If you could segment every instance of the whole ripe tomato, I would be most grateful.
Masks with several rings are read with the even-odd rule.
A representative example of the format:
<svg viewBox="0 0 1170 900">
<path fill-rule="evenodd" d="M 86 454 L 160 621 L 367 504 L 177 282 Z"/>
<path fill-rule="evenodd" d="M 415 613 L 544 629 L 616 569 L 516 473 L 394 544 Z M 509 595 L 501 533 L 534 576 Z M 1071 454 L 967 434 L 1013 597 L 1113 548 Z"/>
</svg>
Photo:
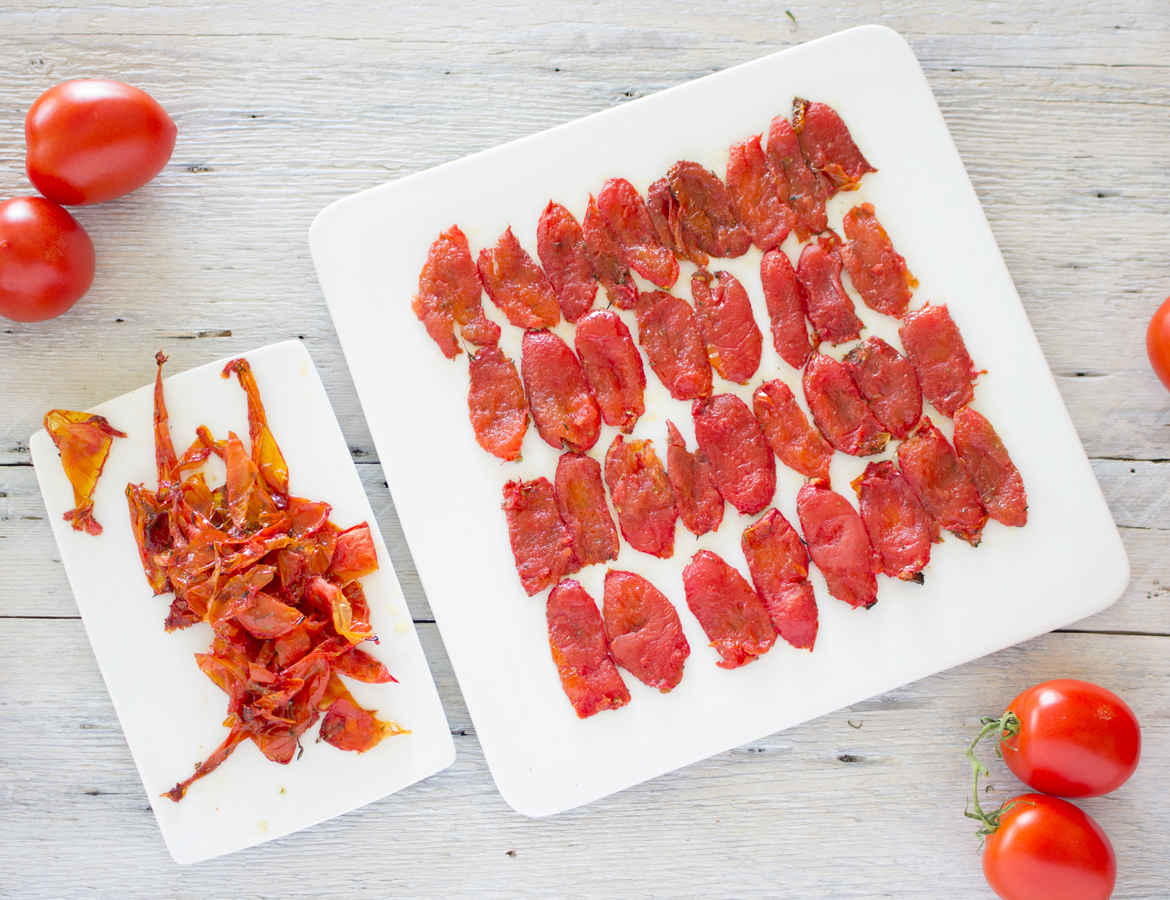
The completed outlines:
<svg viewBox="0 0 1170 900">
<path fill-rule="evenodd" d="M 58 316 L 74 305 L 91 286 L 95 271 L 95 252 L 89 235 L 70 213 L 54 202 L 38 197 L 8 199 L 0 204 L 0 316 L 20 322 L 40 321 Z"/>
<path fill-rule="evenodd" d="M 1107 900 L 1112 894 L 1116 879 L 1116 857 L 1108 837 L 1092 818 L 1070 802 L 1041 794 L 1031 793 L 1012 798 L 1002 809 L 996 830 L 986 837 L 982 862 L 985 879 L 1002 900 Z"/>
<path fill-rule="evenodd" d="M 149 182 L 168 163 L 174 148 L 178 128 L 164 110 L 146 91 L 118 82 L 98 80 L 78 80 L 59 84 L 42 94 L 30 108 L 25 121 L 27 151 L 26 166 L 30 180 L 45 197 L 63 205 L 89 205 L 122 196 Z"/>
<path fill-rule="evenodd" d="M 1170 299 L 1167 299 L 1154 314 L 1148 326 L 1146 338 L 1147 353 L 1154 372 L 1165 386 L 1170 390 Z"/>
<path fill-rule="evenodd" d="M 1137 719 L 1130 707 L 1114 693 L 1092 683 L 1069 679 L 1059 679 L 1032 686 L 1019 695 L 1007 708 L 1019 720 L 1018 733 L 1002 740 L 1000 748 L 1005 763 L 1018 778 L 1035 790 L 1063 797 L 1092 797 L 1109 793 L 1124 784 L 1137 768 L 1141 750 L 1141 733 Z"/>
</svg>

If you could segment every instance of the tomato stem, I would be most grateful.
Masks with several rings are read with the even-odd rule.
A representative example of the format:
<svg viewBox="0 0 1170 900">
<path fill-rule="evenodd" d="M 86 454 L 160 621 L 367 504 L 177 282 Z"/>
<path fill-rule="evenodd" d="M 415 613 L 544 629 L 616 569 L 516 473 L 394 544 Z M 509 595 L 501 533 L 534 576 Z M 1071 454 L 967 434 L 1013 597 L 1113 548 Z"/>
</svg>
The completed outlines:
<svg viewBox="0 0 1170 900">
<path fill-rule="evenodd" d="M 1013 806 L 1014 802 L 1003 805 L 989 813 L 984 812 L 979 802 L 978 785 L 980 774 L 989 777 L 991 773 L 975 754 L 975 750 L 980 741 L 991 734 L 997 734 L 994 746 L 997 757 L 1002 758 L 1001 743 L 1018 734 L 1020 729 L 1020 721 L 1013 711 L 1009 710 L 1000 718 L 984 716 L 981 720 L 982 728 L 972 741 L 965 754 L 972 764 L 973 770 L 972 804 L 974 812 L 965 809 L 964 815 L 981 822 L 981 826 L 977 832 L 981 839 L 994 833 L 998 829 L 1002 815 Z"/>
</svg>

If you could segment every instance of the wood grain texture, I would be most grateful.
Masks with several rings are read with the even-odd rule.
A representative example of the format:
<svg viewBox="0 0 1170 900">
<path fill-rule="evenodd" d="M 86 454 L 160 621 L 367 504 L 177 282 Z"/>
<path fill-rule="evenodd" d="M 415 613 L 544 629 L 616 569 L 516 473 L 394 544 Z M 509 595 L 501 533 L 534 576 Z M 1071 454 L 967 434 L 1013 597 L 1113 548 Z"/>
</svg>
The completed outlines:
<svg viewBox="0 0 1170 900">
<path fill-rule="evenodd" d="M 1103 682 L 1128 698 L 1145 725 L 1146 755 L 1135 779 L 1115 795 L 1086 803 L 1119 851 L 1118 898 L 1167 898 L 1163 837 L 1170 829 L 1170 709 L 1165 698 L 1170 627 L 1170 397 L 1147 369 L 1142 342 L 1147 318 L 1170 291 L 1170 166 L 1170 10 L 1162 0 L 986 0 L 834 0 L 805 7 L 772 2 L 671 2 L 423 3 L 128 0 L 114 4 L 9 0 L 0 11 L 0 198 L 31 192 L 23 171 L 22 115 L 39 92 L 69 77 L 112 77 L 145 87 L 172 113 L 181 131 L 173 160 L 154 183 L 126 198 L 76 212 L 98 248 L 98 277 L 89 295 L 62 319 L 37 325 L 0 324 L 0 640 L 0 897 L 311 897 L 319 895 L 649 897 L 739 896 L 989 898 L 962 806 L 969 773 L 960 751 L 979 719 L 1037 680 L 1067 674 Z M 85 408 L 149 382 L 154 351 L 165 347 L 173 372 L 290 337 L 301 337 L 318 365 L 417 619 L 431 619 L 308 256 L 306 230 L 319 209 L 343 196 L 866 21 L 884 23 L 905 35 L 920 58 L 1124 538 L 1134 578 L 1117 605 L 1075 626 L 806 724 L 550 820 L 523 820 L 496 794 L 434 624 L 419 626 L 458 745 L 457 763 L 442 774 L 379 803 L 279 842 L 188 869 L 167 857 L 77 615 L 28 462 L 27 439 L 49 407 Z M 1016 783 L 997 763 L 991 796 L 1004 798 Z"/>
</svg>

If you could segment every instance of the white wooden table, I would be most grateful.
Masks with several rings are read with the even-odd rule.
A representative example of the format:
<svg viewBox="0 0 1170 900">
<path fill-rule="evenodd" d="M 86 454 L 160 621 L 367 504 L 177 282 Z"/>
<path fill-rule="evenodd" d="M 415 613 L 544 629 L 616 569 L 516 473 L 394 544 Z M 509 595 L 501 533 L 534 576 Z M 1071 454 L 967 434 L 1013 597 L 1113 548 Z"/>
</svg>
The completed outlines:
<svg viewBox="0 0 1170 900">
<path fill-rule="evenodd" d="M 130 197 L 76 212 L 96 242 L 99 272 L 92 291 L 72 312 L 51 323 L 0 327 L 0 897 L 681 897 L 928 898 L 989 897 L 964 804 L 970 771 L 961 753 L 981 714 L 997 712 L 1026 684 L 1071 675 L 1103 683 L 1127 698 L 1144 725 L 1144 759 L 1134 779 L 1114 795 L 1083 804 L 1111 836 L 1119 858 L 1118 898 L 1170 898 L 1170 694 L 1170 397 L 1148 370 L 1143 343 L 1147 318 L 1170 291 L 1170 14 L 1165 0 L 920 0 L 912 3 L 836 0 L 814 4 L 629 1 L 409 4 L 354 0 L 338 5 L 135 1 L 98 5 L 7 0 L 0 9 L 0 198 L 25 194 L 22 126 L 25 109 L 49 85 L 74 77 L 110 77 L 144 87 L 163 103 L 180 127 L 175 156 L 158 180 Z M 317 211 L 339 197 L 862 22 L 881 22 L 905 34 L 921 59 L 1128 546 L 1134 577 L 1115 607 L 1075 626 L 738 749 L 552 820 L 528 820 L 513 813 L 496 793 L 413 567 L 308 256 L 306 230 Z M 408 790 L 304 833 L 192 868 L 174 866 L 161 841 L 61 569 L 24 443 L 50 407 L 83 409 L 148 382 L 153 352 L 165 347 L 173 371 L 291 337 L 303 338 L 325 380 L 416 616 L 456 738 L 458 761 L 447 771 Z M 988 803 L 1016 792 L 1019 783 L 997 762 Z"/>
</svg>

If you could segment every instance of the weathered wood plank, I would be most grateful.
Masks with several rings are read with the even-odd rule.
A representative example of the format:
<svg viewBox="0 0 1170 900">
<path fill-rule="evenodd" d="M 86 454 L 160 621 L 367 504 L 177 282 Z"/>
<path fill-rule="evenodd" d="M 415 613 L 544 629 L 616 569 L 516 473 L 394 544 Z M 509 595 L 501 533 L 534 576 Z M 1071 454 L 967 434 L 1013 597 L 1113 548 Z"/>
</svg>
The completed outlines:
<svg viewBox="0 0 1170 900">
<path fill-rule="evenodd" d="M 683 897 L 728 895 L 939 898 L 989 895 L 982 882 L 971 824 L 961 816 L 971 773 L 961 753 L 981 714 L 994 713 L 1027 684 L 1070 672 L 1111 685 L 1133 706 L 1145 728 L 1144 758 L 1135 779 L 1111 797 L 1085 802 L 1118 849 L 1120 876 L 1116 898 L 1164 897 L 1170 889 L 1159 836 L 1170 830 L 1170 746 L 1164 688 L 1170 669 L 1160 638 L 1060 634 L 1046 637 L 742 747 L 587 807 L 551 819 L 527 820 L 511 812 L 495 792 L 434 626 L 420 628 L 459 747 L 456 765 L 419 786 L 301 834 L 196 867 L 178 870 L 168 859 L 79 623 L 1 621 L 0 712 L 0 866 L 9 896 L 26 898 L 71 895 L 190 898 L 222 895 L 302 897 L 382 892 L 418 897 L 480 896 Z M 988 801 L 996 803 L 1020 788 L 1001 763 L 994 762 Z M 29 860 L 90 860 L 83 866 L 32 866 Z M 43 667 L 45 645 L 55 647 L 52 678 Z"/>
</svg>

